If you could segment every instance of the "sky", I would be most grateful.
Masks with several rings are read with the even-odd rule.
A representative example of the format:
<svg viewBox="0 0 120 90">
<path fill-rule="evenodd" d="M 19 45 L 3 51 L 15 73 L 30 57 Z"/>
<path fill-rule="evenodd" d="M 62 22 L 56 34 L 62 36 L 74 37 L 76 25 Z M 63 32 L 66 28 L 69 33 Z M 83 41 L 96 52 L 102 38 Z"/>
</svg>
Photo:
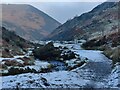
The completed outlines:
<svg viewBox="0 0 120 90">
<path fill-rule="evenodd" d="M 71 19 L 76 16 L 80 16 L 83 13 L 87 12 L 91 10 L 98 5 L 105 1 L 106 0 L 83 0 L 85 1 L 81 0 L 74 0 L 74 3 L 73 0 L 37 0 L 33 2 L 33 0 L 17 0 L 17 3 L 16 0 L 4 0 L 0 3 L 13 4 L 30 4 L 35 7 L 47 14 L 58 21 L 58 22 L 63 23 L 67 21 L 69 19 Z"/>
<path fill-rule="evenodd" d="M 80 16 L 81 14 L 89 11 L 102 2 L 43 2 L 41 3 L 31 3 L 31 5 L 35 6 L 37 8 L 46 13 L 50 16 L 52 17 L 61 23 L 63 23 L 67 21 L 69 19 L 71 19 L 76 16 Z"/>
</svg>

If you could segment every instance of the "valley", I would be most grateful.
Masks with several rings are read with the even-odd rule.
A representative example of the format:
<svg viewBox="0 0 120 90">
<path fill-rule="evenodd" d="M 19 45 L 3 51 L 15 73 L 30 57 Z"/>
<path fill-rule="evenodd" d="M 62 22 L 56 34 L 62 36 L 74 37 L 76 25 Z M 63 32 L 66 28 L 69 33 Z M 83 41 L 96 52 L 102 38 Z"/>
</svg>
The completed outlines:
<svg viewBox="0 0 120 90">
<path fill-rule="evenodd" d="M 67 44 L 55 43 L 53 44 L 57 46 L 55 47 L 62 46 L 68 46 L 68 48 L 80 56 L 81 60 L 85 60 L 81 58 L 87 58 L 86 63 L 85 63 L 79 67 L 74 68 L 76 69 L 68 70 L 63 69 L 59 70 L 52 70 L 51 72 L 37 73 L 28 73 L 9 76 L 3 76 L 2 79 L 3 80 L 2 83 L 3 88 L 17 88 L 15 87 L 24 88 L 74 88 L 72 87 L 77 88 L 117 88 L 120 82 L 119 81 L 119 70 L 120 66 L 118 64 L 112 71 L 112 60 L 108 59 L 105 55 L 102 54 L 102 51 L 94 50 L 84 50 L 77 46 L 77 44 Z M 35 66 L 29 66 L 34 68 L 40 69 L 39 67 L 49 64 L 50 64 L 53 62 L 55 64 L 52 60 L 52 62 L 46 61 L 37 61 L 36 59 L 36 63 Z M 74 64 L 75 60 L 74 59 L 72 64 L 72 60 L 68 60 L 70 61 L 69 63 L 72 67 L 75 63 Z M 59 68 L 59 63 L 58 61 L 56 66 Z M 20 58 L 22 56 L 17 56 L 17 58 Z M 112 83 L 115 82 L 117 83 Z M 62 65 L 64 65 L 63 63 Z M 115 73 L 114 71 L 115 69 Z"/>
<path fill-rule="evenodd" d="M 0 78 L 2 86 L 1 89 L 5 90 L 9 89 L 13 90 L 14 89 L 39 89 L 43 88 L 47 89 L 52 88 L 58 89 L 64 88 L 73 89 L 71 88 L 86 90 L 108 89 L 112 89 L 119 90 L 120 86 L 120 41 L 119 20 L 119 16 L 118 12 L 119 2 L 105 2 L 95 7 L 95 8 L 90 11 L 79 16 L 75 16 L 74 18 L 69 20 L 62 24 L 57 21 L 48 15 L 34 7 L 30 5 L 24 4 L 3 4 L 3 19 L 0 19 L 2 25 L 0 28 L 0 38 L 1 36 L 0 45 L 0 49 L 1 53 L 0 60 Z"/>
</svg>

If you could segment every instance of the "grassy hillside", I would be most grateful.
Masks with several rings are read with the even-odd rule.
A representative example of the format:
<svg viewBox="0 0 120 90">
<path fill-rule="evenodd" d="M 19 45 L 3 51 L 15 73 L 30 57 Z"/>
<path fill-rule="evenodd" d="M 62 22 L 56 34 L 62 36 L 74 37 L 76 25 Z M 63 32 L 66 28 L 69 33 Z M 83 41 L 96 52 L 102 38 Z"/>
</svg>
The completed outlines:
<svg viewBox="0 0 120 90">
<path fill-rule="evenodd" d="M 60 25 L 60 23 L 54 19 L 38 9 L 30 5 L 24 4 L 2 4 L 2 19 L 0 19 L 1 23 L 2 21 L 2 26 L 9 28 L 9 30 L 12 30 L 16 32 L 16 34 L 22 37 L 27 40 L 40 40 L 45 37 L 49 34 L 56 28 Z"/>
<path fill-rule="evenodd" d="M 98 38 L 93 39 L 88 41 L 82 45 L 83 48 L 88 49 L 95 49 L 105 51 L 103 53 L 108 57 L 113 60 L 113 64 L 118 63 L 116 62 L 120 62 L 120 32 L 119 31 L 114 33 L 113 33 L 109 35 L 108 35 Z"/>
<path fill-rule="evenodd" d="M 83 39 L 90 39 L 105 35 L 107 34 L 115 31 L 118 25 L 118 3 L 116 2 L 105 2 L 99 5 L 89 12 L 85 13 L 80 16 L 74 17 L 73 19 L 69 20 L 62 25 L 57 28 L 49 35 L 48 39 L 55 40 L 74 40 L 74 38 Z"/>
<path fill-rule="evenodd" d="M 2 38 L 1 43 L 1 47 L 0 48 L 2 51 L 2 57 L 11 57 L 15 55 L 20 55 L 25 53 L 27 49 L 28 48 L 32 47 L 32 43 L 30 43 L 30 42 L 25 40 L 19 36 L 15 34 L 16 33 L 12 31 L 12 32 L 7 30 L 5 27 L 1 27 L 0 30 L 0 32 L 2 32 L 1 36 Z"/>
</svg>

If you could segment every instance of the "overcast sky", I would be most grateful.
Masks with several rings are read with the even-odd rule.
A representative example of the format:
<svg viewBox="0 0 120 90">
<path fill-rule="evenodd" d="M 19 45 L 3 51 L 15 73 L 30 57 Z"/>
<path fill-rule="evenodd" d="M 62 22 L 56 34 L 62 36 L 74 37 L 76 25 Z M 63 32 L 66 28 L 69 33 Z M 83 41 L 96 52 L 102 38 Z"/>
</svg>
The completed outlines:
<svg viewBox="0 0 120 90">
<path fill-rule="evenodd" d="M 31 3 L 30 0 L 28 0 L 29 2 L 25 2 L 25 0 L 22 2 L 22 0 L 20 0 L 20 3 L 19 0 L 16 2 L 16 0 L 4 0 L 3 4 L 4 3 L 12 3 L 10 4 L 18 3 L 16 4 L 21 3 L 30 4 L 37 8 L 46 13 L 50 16 L 52 17 L 61 23 L 63 23 L 67 20 L 72 18 L 77 15 L 78 16 L 82 14 L 83 13 L 87 12 L 91 10 L 98 5 L 104 1 L 106 0 L 103 0 L 101 1 L 99 0 L 99 3 L 97 0 L 84 0 L 84 3 L 83 0 L 74 0 L 74 2 L 71 2 L 71 0 L 57 0 L 60 2 L 54 2 L 54 0 L 51 1 L 53 2 L 50 2 L 50 0 L 45 1 L 47 0 L 42 1 L 40 0 L 41 1 L 35 0 L 38 2 L 34 2 L 32 1 Z"/>
<path fill-rule="evenodd" d="M 90 3 L 86 2 L 48 2 L 50 3 L 46 2 L 44 3 L 32 3 L 31 5 L 35 6 L 36 7 L 42 11 L 46 13 L 61 23 L 63 23 L 67 20 L 72 18 L 77 15 L 78 16 L 85 12 L 88 12 L 89 11 L 99 4 L 101 3 L 99 2 L 88 2 Z"/>
</svg>

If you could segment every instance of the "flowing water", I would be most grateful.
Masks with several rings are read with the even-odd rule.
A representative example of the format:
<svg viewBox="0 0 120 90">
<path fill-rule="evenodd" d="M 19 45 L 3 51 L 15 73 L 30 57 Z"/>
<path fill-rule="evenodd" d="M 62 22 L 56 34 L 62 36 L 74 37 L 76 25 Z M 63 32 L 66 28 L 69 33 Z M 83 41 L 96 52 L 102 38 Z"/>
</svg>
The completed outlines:
<svg viewBox="0 0 120 90">
<path fill-rule="evenodd" d="M 52 65 L 53 65 L 52 71 L 63 71 L 67 70 L 67 68 L 64 62 L 55 60 L 53 60 L 48 62 Z"/>
</svg>

